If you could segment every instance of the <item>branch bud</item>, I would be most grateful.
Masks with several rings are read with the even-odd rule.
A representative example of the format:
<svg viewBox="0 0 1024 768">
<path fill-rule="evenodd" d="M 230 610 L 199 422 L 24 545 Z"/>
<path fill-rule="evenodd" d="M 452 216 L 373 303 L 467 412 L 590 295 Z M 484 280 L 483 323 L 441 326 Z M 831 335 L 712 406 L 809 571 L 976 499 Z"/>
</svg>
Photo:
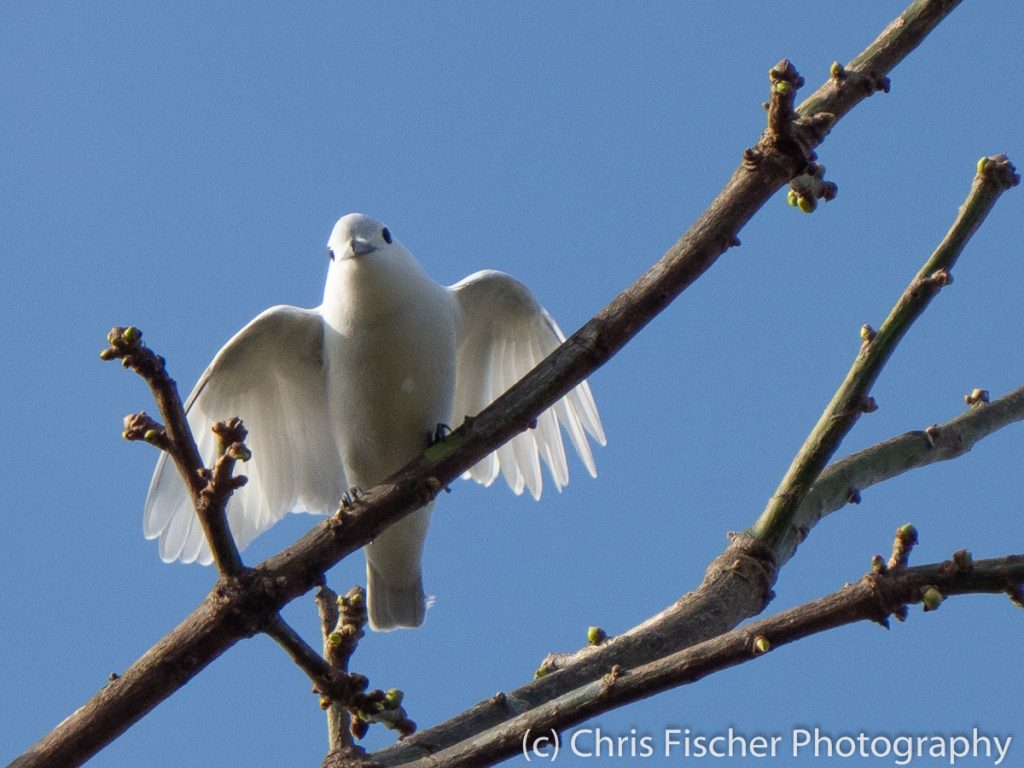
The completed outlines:
<svg viewBox="0 0 1024 768">
<path fill-rule="evenodd" d="M 925 611 L 933 611 L 938 609 L 944 599 L 942 593 L 934 586 L 926 586 L 923 591 L 922 600 Z"/>
<path fill-rule="evenodd" d="M 228 456 L 236 461 L 247 462 L 252 458 L 252 453 L 244 443 L 236 442 L 230 445 L 226 452 Z"/>
<path fill-rule="evenodd" d="M 978 388 L 974 388 L 970 393 L 964 396 L 964 400 L 967 405 L 973 405 L 989 403 L 990 402 L 990 398 L 988 390 Z"/>
</svg>

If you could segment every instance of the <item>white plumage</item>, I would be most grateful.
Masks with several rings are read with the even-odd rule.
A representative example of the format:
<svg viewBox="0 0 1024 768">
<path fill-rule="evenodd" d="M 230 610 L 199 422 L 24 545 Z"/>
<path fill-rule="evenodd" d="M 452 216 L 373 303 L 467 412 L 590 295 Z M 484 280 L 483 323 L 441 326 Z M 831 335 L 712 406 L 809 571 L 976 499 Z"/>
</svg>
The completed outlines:
<svg viewBox="0 0 1024 768">
<path fill-rule="evenodd" d="M 247 426 L 252 457 L 243 467 L 250 481 L 233 494 L 226 514 L 240 550 L 288 512 L 332 513 L 348 487 L 370 488 L 422 453 L 439 423 L 457 427 L 467 415 L 475 415 L 525 375 L 563 340 L 562 332 L 525 286 L 499 271 L 481 271 L 448 288 L 435 283 L 384 225 L 363 214 L 350 214 L 338 220 L 327 243 L 330 262 L 322 305 L 311 310 L 281 305 L 267 309 L 236 334 L 217 354 L 187 400 L 188 419 L 205 463 L 213 462 L 216 444 L 211 424 L 238 415 Z M 487 486 L 501 473 L 515 494 L 527 489 L 538 499 L 542 489 L 541 462 L 547 465 L 557 489 L 569 481 L 561 424 L 590 474 L 596 473 L 587 435 L 603 445 L 606 440 L 589 387 L 584 381 L 538 418 L 536 428 L 521 433 L 465 473 Z M 366 547 L 370 625 L 379 630 L 419 626 L 424 620 L 425 604 L 420 564 L 432 503 L 403 518 Z M 152 478 L 144 514 L 144 535 L 157 539 L 163 560 L 210 563 L 212 556 L 182 481 L 162 454 Z"/>
</svg>

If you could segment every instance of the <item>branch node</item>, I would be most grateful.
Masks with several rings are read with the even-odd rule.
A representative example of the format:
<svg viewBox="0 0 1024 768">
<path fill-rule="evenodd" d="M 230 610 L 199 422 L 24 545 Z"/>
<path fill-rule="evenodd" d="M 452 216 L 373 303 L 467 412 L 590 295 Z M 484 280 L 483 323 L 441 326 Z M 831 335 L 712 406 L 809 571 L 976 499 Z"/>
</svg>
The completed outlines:
<svg viewBox="0 0 1024 768">
<path fill-rule="evenodd" d="M 972 554 L 966 549 L 961 549 L 954 552 L 952 558 L 952 562 L 955 568 L 955 573 L 965 575 L 971 573 L 974 569 L 974 564 Z"/>
<path fill-rule="evenodd" d="M 935 448 L 937 441 L 940 436 L 940 430 L 937 424 L 932 424 L 924 430 L 924 434 L 930 448 Z"/>
<path fill-rule="evenodd" d="M 892 553 L 888 562 L 888 570 L 906 569 L 910 554 L 914 547 L 918 542 L 918 532 L 914 525 L 908 523 L 897 529 L 892 548 Z"/>
<path fill-rule="evenodd" d="M 988 390 L 979 388 L 975 388 L 969 393 L 964 396 L 964 402 L 969 406 L 974 406 L 988 404 L 990 401 L 990 395 Z"/>
<path fill-rule="evenodd" d="M 1007 594 L 1012 602 L 1017 606 L 1024 609 L 1024 586 L 1019 583 L 1012 583 L 1007 588 Z"/>
<path fill-rule="evenodd" d="M 1005 154 L 980 158 L 977 164 L 977 175 L 985 181 L 994 182 L 1005 190 L 1020 184 L 1020 177 L 1013 165 Z"/>
<path fill-rule="evenodd" d="M 824 179 L 825 167 L 820 164 L 809 162 L 802 173 L 793 177 L 790 181 L 790 188 L 787 194 L 787 200 L 791 206 L 797 207 L 805 213 L 812 213 L 817 207 L 817 200 L 823 200 L 827 202 L 835 198 L 839 190 L 835 183 Z M 804 128 L 809 127 L 801 123 L 799 127 Z"/>
<path fill-rule="evenodd" d="M 105 361 L 120 359 L 124 367 L 132 369 L 146 380 L 152 386 L 161 377 L 166 376 L 165 361 L 142 343 L 142 331 L 134 326 L 115 326 L 107 335 L 108 347 L 100 351 L 100 358 Z"/>
<path fill-rule="evenodd" d="M 921 588 L 923 608 L 925 612 L 934 611 L 940 607 L 944 599 L 942 592 L 935 585 L 927 585 Z"/>
<path fill-rule="evenodd" d="M 942 288 L 952 284 L 953 278 L 951 274 L 945 268 L 940 268 L 932 273 L 928 279 L 933 289 L 937 291 Z"/>
<path fill-rule="evenodd" d="M 602 693 L 606 692 L 612 688 L 617 680 L 623 676 L 625 672 L 619 664 L 614 664 L 609 671 L 609 672 L 602 677 Z"/>
<path fill-rule="evenodd" d="M 125 440 L 134 441 L 142 440 L 162 450 L 168 450 L 170 445 L 163 425 L 153 419 L 145 411 L 125 416 L 123 422 L 123 430 L 122 435 Z"/>
<path fill-rule="evenodd" d="M 862 350 L 866 348 L 877 336 L 877 332 L 870 324 L 865 324 L 861 326 L 860 333 L 860 337 L 862 341 Z"/>
</svg>

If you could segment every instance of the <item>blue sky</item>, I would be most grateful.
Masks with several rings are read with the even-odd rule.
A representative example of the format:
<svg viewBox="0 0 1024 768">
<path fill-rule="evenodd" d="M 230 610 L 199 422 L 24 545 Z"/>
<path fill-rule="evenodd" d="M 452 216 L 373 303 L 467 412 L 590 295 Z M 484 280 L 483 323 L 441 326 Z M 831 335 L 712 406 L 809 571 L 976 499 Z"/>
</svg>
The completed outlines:
<svg viewBox="0 0 1024 768">
<path fill-rule="evenodd" d="M 96 357 L 112 324 L 137 324 L 186 392 L 229 335 L 268 305 L 318 305 L 326 268 L 325 241 L 337 217 L 358 209 L 384 221 L 439 282 L 451 283 L 482 267 L 502 268 L 529 284 L 567 332 L 578 327 L 656 259 L 705 207 L 762 128 L 768 68 L 787 56 L 815 88 L 834 59 L 851 59 L 902 9 L 903 3 L 764 3 L 281 3 L 76 4 L 9 0 L 0 9 L 0 151 L 0 345 L 0 463 L 5 499 L 0 760 L 12 759 L 158 640 L 203 598 L 215 574 L 198 566 L 164 565 L 141 533 L 142 507 L 156 452 L 120 439 L 121 415 L 153 407 L 141 380 Z M 593 481 L 575 462 L 569 487 L 540 501 L 462 482 L 438 504 L 426 550 L 426 589 L 438 599 L 422 630 L 367 637 L 352 664 L 379 686 L 403 688 L 411 717 L 425 727 L 527 679 L 547 652 L 577 649 L 591 623 L 621 633 L 693 587 L 729 532 L 752 523 L 855 354 L 862 322 L 877 325 L 951 222 L 981 155 L 1006 152 L 1021 165 L 1024 61 L 1017 55 L 1024 5 L 1015 0 L 966 3 L 893 74 L 892 94 L 873 96 L 837 127 L 818 153 L 840 196 L 810 217 L 786 206 L 783 192 L 740 234 L 742 242 L 591 380 L 609 439 Z M 608 734 L 660 734 L 667 728 L 769 735 L 814 725 L 832 733 L 953 734 L 977 728 L 1024 742 L 1019 715 L 1021 613 L 1002 596 L 955 599 L 888 632 L 866 623 L 818 636 L 712 678 L 594 720 Z M 998 396 L 1024 383 L 1021 237 L 1024 191 L 1005 195 L 954 271 L 955 280 L 914 328 L 872 392 L 881 408 L 859 423 L 840 453 L 960 414 L 963 394 L 980 385 Z M 1020 426 L 988 439 L 963 459 L 897 478 L 821 524 L 781 575 L 772 612 L 816 597 L 859 577 L 905 521 L 922 532 L 914 562 L 939 561 L 961 546 L 981 557 L 1019 552 L 1024 445 Z M 92 761 L 94 766 L 318 765 L 324 751 L 324 723 L 307 682 L 270 640 L 243 641 Z M 311 519 L 292 515 L 244 553 L 254 563 L 301 535 Z M 316 642 L 312 598 L 291 604 L 285 616 Z M 339 591 L 364 578 L 361 556 L 332 570 L 329 582 Z M 392 735 L 374 730 L 367 746 L 389 744 Z M 889 758 L 836 764 L 892 765 Z M 806 758 L 772 764 L 821 765 Z"/>
</svg>

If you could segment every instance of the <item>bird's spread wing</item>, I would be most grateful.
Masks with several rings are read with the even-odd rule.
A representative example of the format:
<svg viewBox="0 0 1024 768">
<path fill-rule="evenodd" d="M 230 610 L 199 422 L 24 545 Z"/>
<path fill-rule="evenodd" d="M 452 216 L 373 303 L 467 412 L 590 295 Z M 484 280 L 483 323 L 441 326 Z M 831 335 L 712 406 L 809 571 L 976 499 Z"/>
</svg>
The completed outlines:
<svg viewBox="0 0 1024 768">
<path fill-rule="evenodd" d="M 456 386 L 452 426 L 459 426 L 466 416 L 476 415 L 530 371 L 565 339 L 552 318 L 525 286 L 504 273 L 488 270 L 473 274 L 451 287 L 461 307 L 462 323 L 458 344 Z M 527 488 L 538 499 L 542 490 L 541 459 L 547 466 L 559 491 L 568 481 L 567 462 L 559 427 L 563 427 L 591 476 L 597 474 L 586 434 L 603 446 L 605 436 L 590 389 L 585 381 L 540 415 L 536 427 L 520 434 L 470 469 L 466 475 L 487 486 L 501 473 L 517 495 Z"/>
<path fill-rule="evenodd" d="M 215 459 L 217 439 L 211 430 L 212 423 L 240 416 L 249 432 L 247 442 L 253 458 L 238 468 L 250 481 L 234 493 L 227 508 L 228 521 L 240 549 L 290 511 L 326 512 L 334 509 L 345 488 L 344 475 L 330 428 L 322 354 L 324 326 L 318 311 L 279 305 L 266 310 L 244 327 L 221 349 L 202 376 L 186 403 L 187 417 L 205 464 L 210 467 Z M 212 557 L 184 484 L 166 454 L 162 454 L 154 473 L 144 511 L 144 532 L 147 538 L 158 538 L 162 560 L 209 563 Z"/>
</svg>

